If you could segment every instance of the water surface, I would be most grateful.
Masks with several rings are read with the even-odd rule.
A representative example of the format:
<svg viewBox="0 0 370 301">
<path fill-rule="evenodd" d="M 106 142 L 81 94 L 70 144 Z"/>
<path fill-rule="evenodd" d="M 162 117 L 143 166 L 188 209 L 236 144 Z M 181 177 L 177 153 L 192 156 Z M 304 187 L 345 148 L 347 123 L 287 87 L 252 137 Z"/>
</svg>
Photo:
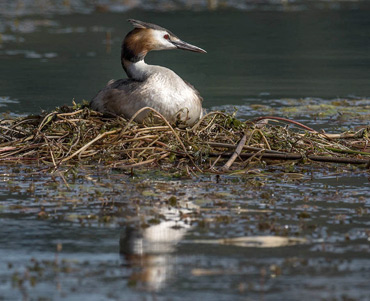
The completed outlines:
<svg viewBox="0 0 370 301">
<path fill-rule="evenodd" d="M 210 12 L 178 11 L 170 13 L 141 11 L 133 11 L 122 13 L 100 13 L 63 15 L 50 18 L 43 16 L 19 17 L 16 28 L 7 21 L 4 27 L 4 36 L 0 51 L 1 72 L 0 77 L 1 95 L 18 103 L 8 103 L 0 109 L 20 113 L 38 113 L 41 109 L 49 110 L 59 105 L 70 104 L 74 98 L 77 102 L 90 98 L 112 78 L 117 79 L 125 76 L 120 64 L 120 45 L 124 36 L 132 27 L 125 19 L 136 18 L 164 25 L 183 39 L 208 50 L 206 55 L 180 51 L 166 51 L 150 53 L 146 58 L 149 63 L 167 66 L 193 84 L 203 94 L 205 108 L 223 105 L 242 105 L 255 104 L 267 100 L 310 97 L 324 99 L 355 97 L 368 97 L 370 93 L 369 77 L 370 59 L 370 22 L 368 16 L 369 11 L 355 10 L 296 11 L 292 12 L 266 11 L 223 11 Z"/>
</svg>

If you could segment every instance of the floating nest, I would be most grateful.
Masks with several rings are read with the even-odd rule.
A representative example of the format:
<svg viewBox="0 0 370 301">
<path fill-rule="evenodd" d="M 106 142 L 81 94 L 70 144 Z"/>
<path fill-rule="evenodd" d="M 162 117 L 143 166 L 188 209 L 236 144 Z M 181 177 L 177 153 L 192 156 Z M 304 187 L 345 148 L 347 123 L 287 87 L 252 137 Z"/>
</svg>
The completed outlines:
<svg viewBox="0 0 370 301">
<path fill-rule="evenodd" d="M 34 162 L 42 163 L 57 169 L 62 166 L 101 164 L 109 167 L 120 168 L 157 167 L 166 170 L 182 168 L 188 172 L 211 172 L 220 173 L 248 168 L 253 164 L 264 162 L 270 164 L 281 163 L 282 160 L 293 160 L 304 163 L 308 163 L 316 161 L 353 164 L 365 164 L 366 168 L 370 168 L 370 149 L 369 128 L 363 128 L 355 132 L 346 132 L 342 134 L 332 134 L 320 133 L 292 120 L 275 117 L 264 117 L 243 122 L 235 118 L 235 116 L 221 112 L 212 112 L 206 115 L 194 127 L 184 129 L 170 124 L 157 112 L 148 108 L 152 112 L 142 125 L 121 117 L 107 118 L 85 106 L 76 105 L 70 107 L 64 106 L 52 112 L 39 115 L 16 118 L 5 118 L 0 121 L 0 161 L 16 163 Z"/>
</svg>

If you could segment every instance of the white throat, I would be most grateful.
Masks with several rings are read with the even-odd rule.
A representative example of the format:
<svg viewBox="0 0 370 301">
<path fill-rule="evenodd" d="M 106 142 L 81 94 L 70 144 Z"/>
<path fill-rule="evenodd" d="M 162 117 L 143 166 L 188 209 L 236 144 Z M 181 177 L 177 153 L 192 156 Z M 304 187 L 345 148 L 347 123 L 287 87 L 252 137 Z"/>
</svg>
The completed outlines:
<svg viewBox="0 0 370 301">
<path fill-rule="evenodd" d="M 134 63 L 132 62 L 125 62 L 125 66 L 127 71 L 128 76 L 134 80 L 143 81 L 150 75 L 150 70 L 149 65 L 144 62 L 144 60 L 140 60 L 140 61 Z"/>
</svg>

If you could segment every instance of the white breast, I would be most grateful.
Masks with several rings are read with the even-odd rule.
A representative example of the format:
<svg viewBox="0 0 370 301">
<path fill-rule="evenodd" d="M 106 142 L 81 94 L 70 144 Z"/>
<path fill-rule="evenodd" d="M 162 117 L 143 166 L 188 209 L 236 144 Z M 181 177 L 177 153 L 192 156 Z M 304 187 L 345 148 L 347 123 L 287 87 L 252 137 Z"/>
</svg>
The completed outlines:
<svg viewBox="0 0 370 301">
<path fill-rule="evenodd" d="M 188 124 L 193 124 L 199 119 L 202 113 L 202 108 L 200 99 L 196 91 L 187 84 L 175 73 L 171 70 L 160 66 L 147 66 L 146 73 L 150 74 L 137 91 L 132 92 L 137 94 L 136 101 L 138 102 L 135 107 L 139 106 L 141 107 L 148 106 L 153 108 L 158 111 L 168 119 L 173 122 L 178 118 L 183 121 L 187 121 Z M 144 118 L 146 114 L 142 114 L 138 119 L 139 122 Z"/>
</svg>

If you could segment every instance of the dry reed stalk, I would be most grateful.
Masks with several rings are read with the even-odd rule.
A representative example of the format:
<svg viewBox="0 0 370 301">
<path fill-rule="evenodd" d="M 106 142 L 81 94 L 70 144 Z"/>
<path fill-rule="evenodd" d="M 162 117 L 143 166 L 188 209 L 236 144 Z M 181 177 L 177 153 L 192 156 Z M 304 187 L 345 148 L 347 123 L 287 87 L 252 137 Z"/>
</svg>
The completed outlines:
<svg viewBox="0 0 370 301">
<path fill-rule="evenodd" d="M 108 135 L 112 134 L 117 133 L 117 130 L 113 130 L 113 131 L 106 132 L 97 136 L 97 137 L 92 140 L 86 144 L 78 150 L 71 155 L 63 159 L 62 162 L 68 161 L 81 152 L 82 152 L 88 148 L 91 145 L 97 141 Z"/>
<path fill-rule="evenodd" d="M 253 155 L 243 162 L 244 167 L 245 166 L 244 168 L 246 168 L 252 160 L 256 157 L 263 155 L 263 154 L 265 151 L 265 149 L 262 149 L 260 150 Z"/>
<path fill-rule="evenodd" d="M 244 135 L 238 144 L 234 152 L 228 161 L 221 167 L 220 171 L 224 172 L 228 171 L 236 159 L 240 154 L 247 140 L 248 136 L 249 135 L 245 134 Z"/>
<path fill-rule="evenodd" d="M 299 122 L 285 118 L 281 117 L 271 116 L 262 116 L 264 117 L 259 117 L 253 120 L 252 122 L 255 122 L 260 121 L 265 119 L 274 120 L 283 121 L 285 122 L 294 124 L 310 132 L 318 133 L 317 131 Z"/>
</svg>

